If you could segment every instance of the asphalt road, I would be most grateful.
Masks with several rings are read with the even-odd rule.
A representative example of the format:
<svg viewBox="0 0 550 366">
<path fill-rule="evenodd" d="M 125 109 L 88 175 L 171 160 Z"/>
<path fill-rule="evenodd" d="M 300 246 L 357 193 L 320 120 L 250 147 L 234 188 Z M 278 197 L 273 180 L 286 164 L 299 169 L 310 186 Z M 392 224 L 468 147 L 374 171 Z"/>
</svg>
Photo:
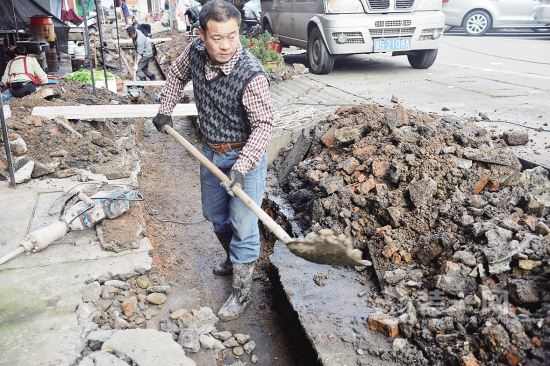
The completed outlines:
<svg viewBox="0 0 550 366">
<path fill-rule="evenodd" d="M 498 132 L 513 128 L 527 128 L 532 140 L 527 146 L 515 148 L 518 155 L 527 160 L 550 168 L 550 33 L 513 33 L 499 32 L 480 37 L 469 37 L 460 32 L 453 31 L 444 35 L 435 64 L 427 70 L 416 70 L 411 68 L 405 56 L 393 57 L 387 54 L 354 55 L 337 59 L 333 71 L 327 75 L 307 75 L 311 78 L 354 94 L 364 96 L 383 104 L 388 104 L 394 94 L 405 107 L 424 111 L 455 115 L 463 117 L 478 116 L 482 113 L 494 122 L 482 121 L 483 125 Z M 304 54 L 287 56 L 286 62 L 305 62 Z M 444 107 L 450 111 L 441 111 Z"/>
</svg>

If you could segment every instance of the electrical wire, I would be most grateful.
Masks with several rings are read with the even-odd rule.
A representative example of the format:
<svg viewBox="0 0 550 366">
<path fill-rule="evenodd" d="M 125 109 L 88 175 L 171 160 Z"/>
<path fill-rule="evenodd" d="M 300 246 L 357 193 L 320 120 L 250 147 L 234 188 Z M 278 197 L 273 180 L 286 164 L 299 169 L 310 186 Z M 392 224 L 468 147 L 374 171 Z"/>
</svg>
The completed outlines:
<svg viewBox="0 0 550 366">
<path fill-rule="evenodd" d="M 483 120 L 480 122 L 499 123 L 504 123 L 518 126 L 524 128 L 532 130 L 539 132 L 550 132 L 550 130 L 541 128 L 537 128 L 528 126 L 525 126 L 521 124 L 514 122 L 502 120 Z"/>
</svg>

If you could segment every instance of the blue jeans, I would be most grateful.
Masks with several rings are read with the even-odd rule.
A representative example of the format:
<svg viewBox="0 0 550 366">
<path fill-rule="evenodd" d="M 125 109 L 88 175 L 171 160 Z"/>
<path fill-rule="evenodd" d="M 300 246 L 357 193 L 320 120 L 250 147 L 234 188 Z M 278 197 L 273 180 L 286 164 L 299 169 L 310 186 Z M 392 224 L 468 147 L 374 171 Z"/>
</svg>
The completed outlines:
<svg viewBox="0 0 550 366">
<path fill-rule="evenodd" d="M 260 238 L 257 218 L 252 212 L 239 198 L 229 196 L 224 188 L 220 185 L 220 181 L 201 164 L 200 170 L 202 207 L 204 218 L 213 223 L 214 231 L 218 233 L 232 232 L 232 237 L 230 245 L 230 262 L 241 264 L 253 262 L 259 257 L 260 247 Z M 265 190 L 265 183 L 267 171 L 267 158 L 265 154 L 259 165 L 244 176 L 244 190 L 259 206 L 262 202 Z M 202 149 L 203 154 L 227 175 L 239 156 L 240 150 L 232 151 L 225 153 L 215 153 L 205 144 Z"/>
</svg>

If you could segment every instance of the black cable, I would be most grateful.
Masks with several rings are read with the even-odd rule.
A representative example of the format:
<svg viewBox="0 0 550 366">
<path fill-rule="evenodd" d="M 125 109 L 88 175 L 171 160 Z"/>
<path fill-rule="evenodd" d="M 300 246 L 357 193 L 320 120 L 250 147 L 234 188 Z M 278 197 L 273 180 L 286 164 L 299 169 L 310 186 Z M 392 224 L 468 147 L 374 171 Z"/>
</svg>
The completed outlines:
<svg viewBox="0 0 550 366">
<path fill-rule="evenodd" d="M 514 125 L 528 129 L 534 130 L 538 132 L 550 132 L 550 130 L 541 128 L 537 128 L 528 126 L 525 126 L 515 122 L 513 122 L 502 120 L 482 120 L 481 122 L 501 123 L 505 123 Z"/>
</svg>

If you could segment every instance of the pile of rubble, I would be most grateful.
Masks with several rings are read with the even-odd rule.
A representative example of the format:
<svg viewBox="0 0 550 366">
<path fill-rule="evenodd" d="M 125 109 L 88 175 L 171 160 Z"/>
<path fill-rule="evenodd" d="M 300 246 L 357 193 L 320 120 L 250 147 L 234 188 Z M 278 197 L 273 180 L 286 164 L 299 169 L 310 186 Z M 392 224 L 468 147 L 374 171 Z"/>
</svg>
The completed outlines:
<svg viewBox="0 0 550 366">
<path fill-rule="evenodd" d="M 525 170 L 507 145 L 528 142 L 525 133 L 511 131 L 499 137 L 467 121 L 406 110 L 399 105 L 388 109 L 372 103 L 358 107 L 342 107 L 314 130 L 310 137 L 304 136 L 287 155 L 276 163 L 286 197 L 296 211 L 297 223 L 307 231 L 328 228 L 353 238 L 355 247 L 368 251 L 383 289 L 381 297 L 371 299 L 372 305 L 382 310 L 370 315 L 367 326 L 390 337 L 400 334 L 421 350 L 431 364 L 481 364 L 542 364 L 550 355 L 550 271 L 550 182 L 547 171 L 541 167 Z M 287 167 L 291 160 L 298 163 L 291 169 Z"/>
<path fill-rule="evenodd" d="M 172 339 L 178 343 L 184 351 L 194 353 L 202 349 L 220 352 L 226 350 L 226 356 L 231 353 L 238 361 L 248 356 L 252 363 L 258 362 L 258 357 L 251 353 L 256 349 L 256 344 L 249 335 L 227 331 L 217 331 L 216 326 L 218 319 L 210 307 L 201 307 L 197 309 L 178 308 L 171 311 L 169 317 L 159 322 L 157 318 L 162 317 L 162 308 L 166 304 L 171 288 L 159 275 L 152 272 L 139 275 L 118 276 L 114 278 L 102 278 L 87 282 L 82 292 L 82 301 L 90 308 L 86 312 L 89 316 L 92 325 L 85 326 L 86 347 L 82 356 L 88 356 L 104 348 L 103 344 L 113 337 L 117 332 L 129 329 L 147 329 L 158 330 L 170 335 Z"/>
<path fill-rule="evenodd" d="M 15 171 L 19 171 L 15 180 L 19 183 L 44 176 L 61 178 L 76 175 L 81 169 L 97 174 L 102 174 L 109 179 L 128 178 L 136 168 L 138 160 L 133 148 L 135 144 L 134 129 L 131 119 L 107 119 L 103 121 L 68 120 L 59 118 L 49 119 L 31 115 L 32 109 L 39 106 L 50 106 L 114 104 L 126 104 L 128 99 L 103 89 L 97 89 L 97 96 L 92 95 L 90 86 L 75 82 L 63 82 L 50 88 L 41 88 L 36 92 L 24 98 L 10 100 L 11 116 L 7 121 L 11 151 L 14 156 Z M 7 167 L 5 154 L 3 146 L 0 153 L 0 179 L 7 179 Z"/>
</svg>

